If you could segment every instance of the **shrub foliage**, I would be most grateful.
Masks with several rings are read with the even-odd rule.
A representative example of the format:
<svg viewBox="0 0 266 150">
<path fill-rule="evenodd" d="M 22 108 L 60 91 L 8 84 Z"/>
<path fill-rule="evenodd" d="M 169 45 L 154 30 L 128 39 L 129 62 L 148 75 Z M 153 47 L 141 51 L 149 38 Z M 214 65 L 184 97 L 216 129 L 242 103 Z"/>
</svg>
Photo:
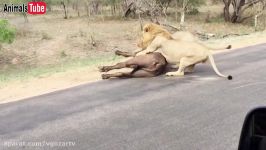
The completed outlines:
<svg viewBox="0 0 266 150">
<path fill-rule="evenodd" d="M 15 38 L 15 34 L 16 32 L 15 28 L 11 27 L 11 26 L 7 20 L 0 19 L 0 43 L 11 43 L 13 42 Z"/>
</svg>

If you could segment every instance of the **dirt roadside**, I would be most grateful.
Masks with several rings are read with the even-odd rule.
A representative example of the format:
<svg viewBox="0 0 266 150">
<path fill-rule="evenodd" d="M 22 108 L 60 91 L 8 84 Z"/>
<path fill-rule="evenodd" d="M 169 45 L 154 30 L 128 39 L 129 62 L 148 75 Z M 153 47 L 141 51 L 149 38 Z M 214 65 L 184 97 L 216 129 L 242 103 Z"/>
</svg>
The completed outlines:
<svg viewBox="0 0 266 150">
<path fill-rule="evenodd" d="M 84 67 L 84 68 L 77 69 L 74 71 L 68 71 L 54 74 L 50 76 L 38 78 L 31 79 L 26 81 L 16 81 L 8 83 L 5 87 L 0 88 L 0 103 L 6 103 L 24 99 L 26 98 L 35 96 L 71 87 L 87 83 L 101 80 L 97 67 L 90 67 L 89 69 Z M 211 40 L 205 43 L 214 44 L 232 43 L 233 48 L 232 50 L 228 50 L 225 52 L 230 52 L 236 50 L 240 48 L 258 44 L 266 43 L 266 36 L 265 32 L 254 33 L 249 35 L 238 37 L 233 37 L 221 40 Z"/>
</svg>

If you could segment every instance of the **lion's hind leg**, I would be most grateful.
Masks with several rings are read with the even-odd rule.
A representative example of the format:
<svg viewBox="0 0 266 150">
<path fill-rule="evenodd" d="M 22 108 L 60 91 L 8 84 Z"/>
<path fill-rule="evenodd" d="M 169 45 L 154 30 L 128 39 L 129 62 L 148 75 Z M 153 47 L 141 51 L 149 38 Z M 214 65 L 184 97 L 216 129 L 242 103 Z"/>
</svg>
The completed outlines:
<svg viewBox="0 0 266 150">
<path fill-rule="evenodd" d="M 168 76 L 184 76 L 185 72 L 185 70 L 187 67 L 192 67 L 193 70 L 195 64 L 196 64 L 205 58 L 201 57 L 198 57 L 198 56 L 196 57 L 184 57 L 180 59 L 180 61 L 178 71 L 174 72 L 169 72 L 165 74 Z M 190 69 L 192 68 L 188 68 Z"/>
<path fill-rule="evenodd" d="M 187 67 L 186 66 L 185 72 L 190 73 L 194 72 L 195 64 L 191 65 Z"/>
</svg>

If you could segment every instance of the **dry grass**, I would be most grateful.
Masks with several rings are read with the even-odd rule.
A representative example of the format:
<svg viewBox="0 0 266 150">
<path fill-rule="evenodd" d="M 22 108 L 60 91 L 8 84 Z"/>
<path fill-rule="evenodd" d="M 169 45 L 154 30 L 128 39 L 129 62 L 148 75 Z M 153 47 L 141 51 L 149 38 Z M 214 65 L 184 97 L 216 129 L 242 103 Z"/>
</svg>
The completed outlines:
<svg viewBox="0 0 266 150">
<path fill-rule="evenodd" d="M 61 61 L 57 59 L 61 57 L 61 52 L 64 51 L 70 58 L 87 58 L 96 55 L 100 55 L 107 52 L 111 52 L 116 47 L 128 50 L 134 48 L 135 38 L 133 33 L 137 32 L 135 28 L 139 23 L 133 21 L 123 22 L 118 21 L 92 22 L 85 18 L 76 18 L 67 20 L 56 18 L 58 16 L 47 16 L 33 16 L 29 17 L 30 23 L 24 25 L 22 18 L 13 18 L 9 20 L 18 28 L 16 41 L 10 45 L 4 43 L 3 48 L 7 51 L 13 52 L 19 56 L 27 56 L 33 58 L 30 60 L 35 60 L 34 64 L 38 65 L 55 64 Z M 96 45 L 92 45 L 92 37 Z M 30 62 L 20 62 L 23 64 L 27 64 Z"/>
<path fill-rule="evenodd" d="M 0 69 L 1 81 L 6 82 L 15 78 L 20 79 L 27 75 L 31 77 L 35 77 L 48 71 L 52 73 L 58 72 L 58 66 L 63 67 L 62 71 L 73 67 L 68 67 L 78 62 L 81 64 L 100 64 L 100 62 L 107 62 L 103 59 L 111 60 L 108 58 L 113 55 L 114 49 L 131 50 L 135 48 L 135 41 L 137 30 L 139 30 L 137 21 L 128 21 L 124 22 L 120 21 L 107 21 L 103 22 L 99 21 L 92 22 L 86 18 L 61 19 L 56 16 L 47 15 L 45 16 L 29 16 L 29 23 L 24 23 L 22 17 L 14 17 L 10 18 L 10 22 L 18 29 L 16 40 L 11 44 L 3 44 L 3 48 L 0 52 Z M 93 41 L 97 44 L 92 44 Z"/>
</svg>

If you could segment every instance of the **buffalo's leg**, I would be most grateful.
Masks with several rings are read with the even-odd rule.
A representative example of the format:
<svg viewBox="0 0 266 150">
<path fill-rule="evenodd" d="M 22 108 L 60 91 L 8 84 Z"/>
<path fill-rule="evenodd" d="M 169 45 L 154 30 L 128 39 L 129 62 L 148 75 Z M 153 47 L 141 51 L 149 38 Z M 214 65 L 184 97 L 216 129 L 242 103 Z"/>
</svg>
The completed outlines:
<svg viewBox="0 0 266 150">
<path fill-rule="evenodd" d="M 135 57 L 133 58 L 128 60 L 124 62 L 117 63 L 116 65 L 110 66 L 100 66 L 99 69 L 101 72 L 107 72 L 114 69 L 129 68 L 138 68 L 138 66 L 142 64 L 139 64 L 144 60 L 142 60 L 143 58 L 141 57 Z"/>
<path fill-rule="evenodd" d="M 135 55 L 135 53 L 126 52 L 124 51 L 117 50 L 116 49 L 115 54 L 119 56 L 130 57 L 134 57 Z"/>
<path fill-rule="evenodd" d="M 147 77 L 153 77 L 157 75 L 155 73 L 140 69 L 134 69 L 131 74 L 133 74 L 130 76 L 136 78 Z"/>
<path fill-rule="evenodd" d="M 116 55 L 118 55 L 126 57 L 135 57 L 137 53 L 141 52 L 142 51 L 144 50 L 141 48 L 139 48 L 137 49 L 132 52 L 128 52 L 117 50 L 115 52 Z"/>
<path fill-rule="evenodd" d="M 102 74 L 102 79 L 108 79 L 114 77 L 122 78 L 123 77 L 128 77 L 128 79 L 131 75 L 131 73 L 127 73 L 117 72 L 118 73 L 106 74 Z"/>
<path fill-rule="evenodd" d="M 109 74 L 102 74 L 102 79 L 108 79 L 113 77 L 124 78 L 133 78 L 148 77 L 154 77 L 155 75 L 154 73 L 139 69 L 135 69 L 131 72 L 124 72 L 126 73 L 120 72 Z"/>
<path fill-rule="evenodd" d="M 107 72 L 114 69 L 129 68 L 136 68 L 139 66 L 136 64 L 129 64 L 125 62 L 120 62 L 122 63 L 117 63 L 116 65 L 110 66 L 100 66 L 99 69 L 101 72 Z"/>
</svg>

